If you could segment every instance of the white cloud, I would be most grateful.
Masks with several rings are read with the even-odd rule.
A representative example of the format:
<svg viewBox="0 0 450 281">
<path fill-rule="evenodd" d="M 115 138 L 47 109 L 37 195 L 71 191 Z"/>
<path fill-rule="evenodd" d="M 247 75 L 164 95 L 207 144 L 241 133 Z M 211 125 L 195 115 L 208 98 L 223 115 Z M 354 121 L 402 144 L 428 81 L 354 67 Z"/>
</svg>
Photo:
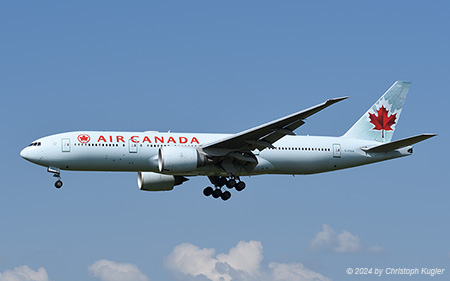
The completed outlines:
<svg viewBox="0 0 450 281">
<path fill-rule="evenodd" d="M 215 254 L 215 249 L 202 249 L 192 244 L 188 243 L 184 243 L 175 247 L 174 249 L 167 259 L 166 263 L 169 268 L 177 271 L 187 275 L 198 276 L 203 275 L 211 280 L 219 280 L 223 276 L 215 270 L 215 266 L 218 261 L 213 257 Z"/>
<path fill-rule="evenodd" d="M 168 267 L 177 272 L 204 280 L 205 278 L 212 281 L 266 281 L 264 280 L 279 281 L 289 280 L 298 281 L 330 281 L 331 279 L 327 278 L 320 274 L 307 269 L 303 264 L 299 263 L 286 264 L 280 263 L 270 263 L 267 268 L 261 265 L 263 258 L 263 248 L 261 242 L 257 241 L 251 241 L 249 242 L 241 241 L 226 254 L 220 254 L 216 255 L 215 249 L 200 248 L 190 243 L 184 243 L 176 246 L 165 262 Z"/>
<path fill-rule="evenodd" d="M 336 238 L 336 244 L 333 248 L 335 252 L 340 253 L 349 253 L 358 252 L 362 248 L 360 240 L 358 236 L 354 235 L 349 232 L 345 230 L 343 230 L 343 232 L 337 235 Z"/>
<path fill-rule="evenodd" d="M 325 246 L 330 245 L 335 242 L 334 241 L 336 236 L 336 234 L 334 231 L 329 225 L 325 224 L 322 226 L 323 230 L 319 232 L 318 232 L 311 242 L 311 246 L 315 249 L 317 249 Z"/>
<path fill-rule="evenodd" d="M 320 274 L 306 268 L 303 264 L 299 263 L 284 264 L 280 263 L 270 263 L 269 266 L 273 271 L 272 274 L 273 278 L 270 280 L 277 281 L 282 281 L 286 280 L 293 281 L 328 281 L 332 280 Z"/>
<path fill-rule="evenodd" d="M 23 266 L 17 267 L 12 270 L 7 270 L 2 273 L 0 273 L 0 281 L 47 281 L 49 280 L 47 272 L 44 268 L 40 268 L 36 271 L 35 271 L 25 265 Z"/>
<path fill-rule="evenodd" d="M 321 231 L 319 231 L 311 241 L 310 245 L 312 249 L 317 250 L 325 248 L 326 249 L 330 249 L 337 253 L 353 253 L 361 251 L 367 251 L 375 253 L 379 253 L 385 251 L 381 246 L 375 245 L 371 247 L 364 247 L 360 240 L 359 236 L 353 234 L 346 230 L 344 230 L 340 233 L 336 233 L 328 224 L 324 224 Z"/>
<path fill-rule="evenodd" d="M 229 264 L 233 269 L 242 270 L 246 272 L 252 276 L 256 275 L 259 271 L 260 264 L 263 258 L 263 249 L 262 244 L 258 241 L 252 241 L 248 242 L 240 241 L 235 247 L 230 249 L 229 254 L 221 254 L 217 255 L 217 261 Z"/>
<path fill-rule="evenodd" d="M 98 260 L 88 267 L 89 272 L 95 277 L 96 277 L 103 281 L 148 281 L 150 280 L 147 276 L 142 273 L 136 265 L 128 263 L 117 263 L 112 261 L 106 260 Z"/>
</svg>

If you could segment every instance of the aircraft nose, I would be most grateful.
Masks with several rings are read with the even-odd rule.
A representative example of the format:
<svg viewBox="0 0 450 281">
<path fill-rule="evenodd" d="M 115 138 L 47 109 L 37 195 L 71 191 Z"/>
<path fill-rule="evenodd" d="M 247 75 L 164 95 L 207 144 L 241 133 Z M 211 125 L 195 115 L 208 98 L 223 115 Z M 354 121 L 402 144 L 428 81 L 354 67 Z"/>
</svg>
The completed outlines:
<svg viewBox="0 0 450 281">
<path fill-rule="evenodd" d="M 39 164 L 42 162 L 43 158 L 43 150 L 41 146 L 42 142 L 38 141 L 33 142 L 33 143 L 21 150 L 20 155 L 24 159 L 33 163 Z"/>
<path fill-rule="evenodd" d="M 20 153 L 20 156 L 25 159 L 28 160 L 28 147 L 27 147 L 23 149 L 22 149 Z"/>
</svg>

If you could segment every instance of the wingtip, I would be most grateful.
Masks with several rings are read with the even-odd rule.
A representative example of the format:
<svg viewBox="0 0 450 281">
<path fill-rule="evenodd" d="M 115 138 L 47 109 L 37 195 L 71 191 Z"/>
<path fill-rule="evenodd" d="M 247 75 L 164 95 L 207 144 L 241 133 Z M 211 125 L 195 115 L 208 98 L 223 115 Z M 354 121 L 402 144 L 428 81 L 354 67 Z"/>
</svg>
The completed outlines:
<svg viewBox="0 0 450 281">
<path fill-rule="evenodd" d="M 332 102 L 334 103 L 339 102 L 341 101 L 349 98 L 349 96 L 344 96 L 346 97 L 333 98 L 328 100 L 327 102 Z"/>
<path fill-rule="evenodd" d="M 429 137 L 429 138 L 434 137 L 439 135 L 435 133 L 425 133 L 422 135 Z"/>
</svg>

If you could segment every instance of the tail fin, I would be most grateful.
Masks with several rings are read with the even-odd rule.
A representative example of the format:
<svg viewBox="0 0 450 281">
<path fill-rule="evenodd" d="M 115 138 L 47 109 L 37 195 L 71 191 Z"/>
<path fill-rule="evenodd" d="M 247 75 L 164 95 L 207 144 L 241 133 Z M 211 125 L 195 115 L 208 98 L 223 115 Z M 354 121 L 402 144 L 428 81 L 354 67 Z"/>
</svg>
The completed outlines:
<svg viewBox="0 0 450 281">
<path fill-rule="evenodd" d="M 371 140 L 382 142 L 390 142 L 392 138 L 402 110 L 408 92 L 412 82 L 398 81 L 392 85 L 370 109 L 345 133 L 343 137 L 356 138 L 356 139 Z"/>
</svg>

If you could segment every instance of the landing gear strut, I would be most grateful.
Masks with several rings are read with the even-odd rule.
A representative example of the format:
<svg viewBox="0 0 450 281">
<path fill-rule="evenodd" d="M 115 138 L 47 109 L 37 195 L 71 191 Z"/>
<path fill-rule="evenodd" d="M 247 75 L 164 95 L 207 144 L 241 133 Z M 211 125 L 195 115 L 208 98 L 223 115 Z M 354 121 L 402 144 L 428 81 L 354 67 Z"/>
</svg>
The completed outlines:
<svg viewBox="0 0 450 281">
<path fill-rule="evenodd" d="M 59 168 L 52 167 L 48 167 L 47 171 L 51 173 L 53 173 L 53 177 L 57 178 L 57 180 L 54 185 L 57 189 L 61 188 L 63 186 L 63 182 L 61 181 L 60 170 Z"/>
<path fill-rule="evenodd" d="M 216 199 L 220 197 L 223 201 L 226 201 L 231 198 L 231 193 L 228 191 L 223 191 L 221 187 L 225 186 L 230 189 L 234 188 L 238 191 L 242 191 L 245 187 L 246 186 L 244 182 L 240 181 L 239 177 L 230 176 L 230 178 L 225 177 L 211 176 L 210 175 L 209 179 L 214 186 L 214 190 L 211 186 L 206 187 L 203 191 L 203 194 L 208 197 L 208 196 L 212 195 L 212 197 L 216 198 Z"/>
</svg>

